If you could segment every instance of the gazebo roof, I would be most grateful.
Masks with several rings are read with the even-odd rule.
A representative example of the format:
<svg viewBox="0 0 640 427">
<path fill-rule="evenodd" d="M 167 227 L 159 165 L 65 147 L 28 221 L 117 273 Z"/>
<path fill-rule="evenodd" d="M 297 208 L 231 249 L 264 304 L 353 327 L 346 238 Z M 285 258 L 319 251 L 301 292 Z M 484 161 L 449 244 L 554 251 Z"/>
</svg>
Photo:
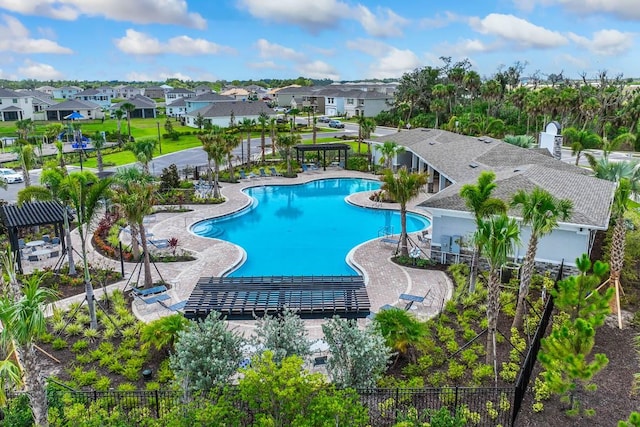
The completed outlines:
<svg viewBox="0 0 640 427">
<path fill-rule="evenodd" d="M 322 143 L 318 144 L 300 144 L 293 147 L 299 151 L 318 151 L 341 150 L 350 150 L 350 145 L 343 143 Z"/>
<path fill-rule="evenodd" d="M 16 205 L 10 205 L 0 206 L 0 218 L 7 228 L 12 227 L 25 227 L 59 223 L 63 223 L 63 207 L 59 202 L 53 201 L 45 201 L 41 202 L 35 202 L 25 203 L 20 206 Z"/>
</svg>

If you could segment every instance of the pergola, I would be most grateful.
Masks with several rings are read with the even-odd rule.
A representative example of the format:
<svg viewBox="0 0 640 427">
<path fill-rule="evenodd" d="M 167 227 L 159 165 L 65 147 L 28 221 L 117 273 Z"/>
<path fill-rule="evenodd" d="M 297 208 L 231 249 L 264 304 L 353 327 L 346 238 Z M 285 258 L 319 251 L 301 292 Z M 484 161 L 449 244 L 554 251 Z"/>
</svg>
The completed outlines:
<svg viewBox="0 0 640 427">
<path fill-rule="evenodd" d="M 0 206 L 0 219 L 6 228 L 8 233 L 11 249 L 15 254 L 18 266 L 18 270 L 22 273 L 22 267 L 18 237 L 18 229 L 23 228 L 53 224 L 55 228 L 55 232 L 57 236 L 63 236 L 63 226 L 64 218 L 63 207 L 59 202 L 53 201 L 44 201 L 42 202 L 31 202 L 20 205 L 10 205 Z M 61 237 L 62 249 L 64 253 L 65 248 L 65 240 Z"/>
<path fill-rule="evenodd" d="M 347 318 L 363 318 L 370 314 L 370 302 L 362 276 L 257 276 L 253 277 L 202 277 L 192 292 L 184 308 L 184 317 L 191 319 L 205 319 L 211 311 L 218 311 L 229 320 L 249 320 L 267 315 L 277 315 L 287 308 L 296 312 L 301 318 L 312 319 L 332 317 L 336 315 Z"/>
<path fill-rule="evenodd" d="M 344 154 L 344 169 L 347 169 L 347 154 L 351 147 L 347 144 L 341 143 L 323 143 L 321 144 L 300 144 L 293 147 L 296 149 L 296 160 L 300 163 L 304 163 L 305 152 L 317 152 L 318 159 L 320 159 L 320 152 L 322 152 L 323 168 L 326 172 L 326 151 L 338 151 L 338 162 L 342 164 L 342 157 Z"/>
</svg>

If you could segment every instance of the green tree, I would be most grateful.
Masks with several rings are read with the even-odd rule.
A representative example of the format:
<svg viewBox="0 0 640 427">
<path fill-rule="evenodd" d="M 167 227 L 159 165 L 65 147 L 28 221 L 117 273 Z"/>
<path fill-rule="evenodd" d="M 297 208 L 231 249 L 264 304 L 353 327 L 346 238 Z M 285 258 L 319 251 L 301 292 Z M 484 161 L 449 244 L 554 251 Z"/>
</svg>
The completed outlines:
<svg viewBox="0 0 640 427">
<path fill-rule="evenodd" d="M 120 108 L 114 111 L 114 115 L 117 120 L 117 130 L 118 146 L 121 146 L 122 142 L 121 131 L 121 122 L 122 118 L 126 115 L 125 111 Z"/>
<path fill-rule="evenodd" d="M 381 145 L 376 145 L 376 150 L 381 153 L 380 164 L 384 166 L 387 169 L 391 169 L 392 165 L 391 163 L 394 158 L 397 154 L 401 154 L 405 152 L 405 148 L 392 141 L 386 141 Z"/>
<path fill-rule="evenodd" d="M 258 122 L 260 126 L 261 138 L 261 160 L 263 164 L 265 162 L 266 150 L 266 135 L 267 127 L 269 120 L 269 116 L 265 112 L 261 112 L 258 118 Z"/>
<path fill-rule="evenodd" d="M 194 121 L 195 125 L 197 126 L 199 130 L 201 130 L 205 123 L 205 119 L 203 115 L 199 112 L 198 112 Z"/>
<path fill-rule="evenodd" d="M 198 137 L 203 145 L 203 150 L 207 153 L 208 169 L 209 183 L 213 189 L 213 198 L 220 198 L 219 181 L 219 174 L 220 166 L 227 155 L 227 150 L 220 129 L 215 133 L 213 132 L 207 135 L 199 135 Z M 212 160 L 214 164 L 214 168 L 212 169 L 211 164 Z"/>
<path fill-rule="evenodd" d="M 295 355 L 303 358 L 311 354 L 310 343 L 304 321 L 291 310 L 285 309 L 282 313 L 276 316 L 266 315 L 256 321 L 255 333 L 251 340 L 257 348 L 267 350 L 272 352 L 272 358 L 275 363 L 279 364 L 286 358 L 290 356 Z"/>
<path fill-rule="evenodd" d="M 572 152 L 576 157 L 575 165 L 578 166 L 581 155 L 584 150 L 598 148 L 602 142 L 601 138 L 596 134 L 587 130 L 579 130 L 572 127 L 568 127 L 563 130 L 562 133 L 566 140 L 567 144 L 571 146 Z"/>
<path fill-rule="evenodd" d="M 519 244 L 519 228 L 516 220 L 503 214 L 480 219 L 473 239 L 480 252 L 486 259 L 489 265 L 488 289 L 486 311 L 488 324 L 487 329 L 487 350 L 486 363 L 492 365 L 497 374 L 496 346 L 496 331 L 499 312 L 500 276 L 500 269 L 506 262 L 513 250 L 514 245 Z"/>
<path fill-rule="evenodd" d="M 595 341 L 595 329 L 602 325 L 609 311 L 608 303 L 614 293 L 611 287 L 602 295 L 595 291 L 608 272 L 608 265 L 599 261 L 592 264 L 587 255 L 583 255 L 575 261 L 580 273 L 559 282 L 557 288 L 551 290 L 556 308 L 564 314 L 558 314 L 554 317 L 553 328 L 549 336 L 541 340 L 541 349 L 538 358 L 544 370 L 543 377 L 550 390 L 571 405 L 568 413 L 575 414 L 579 413 L 579 403 L 576 397 L 580 392 L 579 387 L 584 387 L 587 391 L 595 388 L 590 382 L 594 375 L 607 365 L 608 360 L 605 354 L 596 354 L 589 360 Z"/>
<path fill-rule="evenodd" d="M 372 324 L 367 325 L 362 331 L 355 321 L 335 317 L 322 325 L 325 341 L 329 344 L 330 354 L 327 364 L 327 370 L 334 384 L 339 387 L 368 388 L 374 387 L 385 371 L 393 351 L 385 344 L 385 339 L 377 328 Z"/>
<path fill-rule="evenodd" d="M 159 351 L 163 352 L 167 354 L 174 349 L 174 345 L 180 331 L 184 331 L 190 322 L 180 314 L 175 314 L 168 316 L 162 317 L 144 325 L 141 330 L 140 335 L 140 339 L 142 342 L 141 349 L 147 349 L 152 347 Z"/>
<path fill-rule="evenodd" d="M 279 148 L 282 154 L 286 161 L 287 167 L 287 172 L 286 176 L 293 176 L 291 161 L 291 155 L 293 147 L 301 142 L 301 136 L 298 134 L 293 134 L 279 134 L 277 138 Z"/>
<path fill-rule="evenodd" d="M 511 205 L 521 208 L 522 224 L 530 227 L 530 237 L 528 243 L 527 250 L 522 267 L 521 278 L 516 309 L 512 327 L 518 329 L 522 328 L 525 305 L 525 301 L 528 296 L 530 283 L 533 276 L 538 243 L 541 238 L 551 233 L 558 225 L 558 221 L 565 221 L 570 218 L 573 207 L 572 201 L 565 199 L 557 199 L 547 191 L 539 187 L 535 187 L 530 193 L 520 189 L 514 194 Z"/>
<path fill-rule="evenodd" d="M 127 149 L 134 153 L 138 161 L 142 164 L 144 170 L 148 175 L 149 171 L 149 163 L 152 161 L 154 152 L 156 148 L 158 142 L 157 138 L 153 137 L 144 137 L 136 139 L 135 141 L 130 141 L 127 145 Z"/>
<path fill-rule="evenodd" d="M 418 196 L 426 184 L 428 175 L 427 173 L 410 173 L 404 165 L 395 176 L 389 168 L 385 170 L 381 180 L 383 183 L 381 189 L 400 205 L 401 228 L 400 243 L 400 256 L 408 256 L 407 228 L 406 224 L 407 204 L 413 199 Z"/>
<path fill-rule="evenodd" d="M 29 187 L 31 185 L 31 181 L 30 170 L 35 167 L 36 159 L 33 145 L 29 144 L 19 144 L 14 147 L 14 151 L 17 155 L 17 159 L 19 163 L 22 170 L 23 178 L 25 185 L 25 187 Z"/>
<path fill-rule="evenodd" d="M 229 174 L 229 178 L 230 182 L 235 182 L 234 170 L 233 159 L 233 149 L 237 147 L 239 143 L 242 144 L 242 140 L 241 137 L 237 136 L 232 133 L 226 132 L 222 136 L 227 157 L 227 162 Z"/>
<path fill-rule="evenodd" d="M 88 171 L 74 172 L 66 176 L 60 184 L 60 198 L 67 201 L 76 210 L 77 227 L 81 242 L 81 247 L 83 262 L 86 299 L 89 308 L 90 324 L 91 329 L 97 329 L 97 321 L 95 309 L 95 299 L 89 271 L 89 267 L 87 249 L 87 243 L 92 225 L 101 207 L 101 202 L 107 195 L 108 190 L 111 183 L 110 179 L 99 179 L 94 173 Z"/>
<path fill-rule="evenodd" d="M 252 161 L 251 156 L 251 133 L 256 123 L 254 119 L 244 118 L 240 124 L 242 131 L 246 132 L 247 140 L 247 148 L 246 152 L 247 156 L 247 168 L 251 168 Z M 244 162 L 244 159 L 241 160 Z"/>
<path fill-rule="evenodd" d="M 523 148 L 531 148 L 535 145 L 535 140 L 532 136 L 528 135 L 506 135 L 503 139 L 506 143 L 517 146 Z"/>
<path fill-rule="evenodd" d="M 0 299 L 0 320 L 3 326 L 0 336 L 0 340 L 8 356 L 7 360 L 14 356 L 22 370 L 24 389 L 28 396 L 36 425 L 41 426 L 47 426 L 47 402 L 45 386 L 45 378 L 42 371 L 42 365 L 36 350 L 35 342 L 46 330 L 45 305 L 55 298 L 55 292 L 51 289 L 40 286 L 43 276 L 31 275 L 25 282 L 19 294 L 15 295 L 11 293 L 3 295 Z M 5 366 L 5 372 L 13 371 Z"/>
<path fill-rule="evenodd" d="M 498 186 L 495 182 L 495 173 L 491 171 L 482 171 L 479 176 L 476 184 L 466 184 L 461 187 L 459 194 L 465 201 L 465 203 L 472 213 L 477 227 L 482 219 L 491 215 L 496 214 L 506 213 L 507 209 L 507 204 L 500 199 L 491 197 L 493 190 Z M 472 260 L 469 291 L 471 293 L 475 292 L 475 286 L 477 278 L 478 270 L 480 248 L 475 244 Z"/>
<path fill-rule="evenodd" d="M 425 323 L 420 321 L 408 311 L 395 308 L 387 310 L 383 310 L 376 314 L 374 321 L 385 339 L 387 346 L 396 351 L 399 355 L 407 355 L 413 363 L 416 359 L 417 349 L 428 335 L 428 330 Z"/>
<path fill-rule="evenodd" d="M 175 351 L 170 357 L 170 365 L 177 379 L 185 390 L 209 390 L 217 386 L 225 386 L 236 372 L 242 359 L 242 338 L 228 329 L 225 321 L 218 312 L 212 311 L 204 321 L 191 321 L 186 329 L 178 333 L 178 339 L 175 345 Z"/>
<path fill-rule="evenodd" d="M 92 139 L 92 143 L 93 147 L 96 151 L 97 168 L 100 173 L 102 173 L 104 168 L 103 162 L 102 151 L 104 149 L 106 142 L 101 132 L 97 132 Z"/>
<path fill-rule="evenodd" d="M 124 102 L 120 107 L 120 109 L 124 111 L 126 114 L 128 130 L 128 142 L 131 142 L 132 138 L 131 137 L 131 113 L 136 109 L 135 105 L 129 102 Z"/>
<path fill-rule="evenodd" d="M 52 143 L 57 140 L 58 135 L 61 133 L 64 127 L 61 123 L 51 123 L 53 124 L 49 124 L 45 127 L 44 134 L 46 138 L 48 143 Z"/>
</svg>

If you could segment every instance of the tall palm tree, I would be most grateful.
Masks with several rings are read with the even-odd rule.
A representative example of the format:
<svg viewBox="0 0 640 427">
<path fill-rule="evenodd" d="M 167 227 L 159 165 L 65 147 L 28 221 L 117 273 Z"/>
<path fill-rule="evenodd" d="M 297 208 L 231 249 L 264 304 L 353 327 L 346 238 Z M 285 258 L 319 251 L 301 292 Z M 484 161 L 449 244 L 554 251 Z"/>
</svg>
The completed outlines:
<svg viewBox="0 0 640 427">
<path fill-rule="evenodd" d="M 100 179 L 94 174 L 88 171 L 81 172 L 74 172 L 64 177 L 60 185 L 61 199 L 68 200 L 71 206 L 75 209 L 76 213 L 78 226 L 77 229 L 80 237 L 83 262 L 84 275 L 86 299 L 88 304 L 90 320 L 90 327 L 97 330 L 97 319 L 95 309 L 95 299 L 89 271 L 87 248 L 87 243 L 92 225 L 101 207 L 101 202 L 107 195 L 111 182 L 110 178 Z"/>
<path fill-rule="evenodd" d="M 610 276 L 608 280 L 609 286 L 614 288 L 615 292 L 615 298 L 610 299 L 610 305 L 612 313 L 620 313 L 620 277 L 624 262 L 627 226 L 624 217 L 629 208 L 631 195 L 634 191 L 632 182 L 626 178 L 621 178 L 618 183 L 612 206 L 612 218 L 614 222 L 614 226 L 611 239 L 610 258 Z M 623 327 L 619 320 L 619 328 Z"/>
<path fill-rule="evenodd" d="M 284 155 L 286 161 L 287 167 L 287 176 L 293 176 L 291 161 L 291 152 L 293 147 L 301 142 L 301 136 L 298 134 L 294 134 L 291 133 L 287 134 L 279 134 L 277 138 L 279 148 Z"/>
<path fill-rule="evenodd" d="M 218 132 L 217 134 L 212 132 L 208 135 L 199 135 L 198 137 L 203 145 L 203 150 L 207 153 L 208 167 L 209 183 L 213 189 L 213 198 L 220 198 L 219 181 L 219 175 L 220 165 L 224 160 L 227 154 L 227 151 L 221 133 Z M 212 169 L 211 164 L 212 160 L 214 163 L 214 168 Z"/>
<path fill-rule="evenodd" d="M 582 152 L 587 149 L 598 148 L 602 142 L 601 138 L 596 134 L 587 130 L 579 130 L 573 127 L 568 127 L 563 130 L 562 133 L 572 150 L 572 155 L 576 156 L 575 166 L 578 166 Z"/>
<path fill-rule="evenodd" d="M 92 143 L 93 147 L 96 151 L 96 156 L 98 172 L 102 173 L 104 168 L 102 153 L 102 149 L 104 149 L 106 142 L 101 132 L 96 132 L 92 139 Z"/>
<path fill-rule="evenodd" d="M 487 328 L 486 363 L 492 365 L 497 372 L 496 347 L 496 331 L 499 312 L 500 270 L 512 253 L 514 245 L 519 244 L 519 228 L 515 219 L 507 217 L 505 213 L 481 219 L 474 235 L 474 242 L 489 264 L 488 290 L 486 312 L 488 324 Z"/>
<path fill-rule="evenodd" d="M 261 112 L 258 118 L 258 123 L 260 124 L 261 138 L 261 159 L 263 163 L 265 162 L 266 152 L 265 154 L 266 146 L 266 135 L 267 125 L 269 121 L 269 116 L 265 112 Z"/>
<path fill-rule="evenodd" d="M 124 111 L 126 114 L 128 130 L 128 142 L 131 142 L 131 113 L 136 109 L 135 105 L 129 102 L 124 102 L 120 107 L 120 109 Z"/>
<path fill-rule="evenodd" d="M 153 137 L 142 137 L 128 143 L 127 145 L 127 149 L 133 152 L 137 159 L 142 165 L 145 172 L 149 175 L 149 164 L 153 158 L 153 154 L 155 150 L 158 143 L 157 138 Z"/>
<path fill-rule="evenodd" d="M 531 232 L 524 261 L 522 267 L 521 278 L 516 309 L 512 327 L 519 329 L 522 327 L 525 304 L 534 269 L 538 242 L 544 236 L 551 233 L 558 225 L 558 221 L 566 221 L 571 215 L 573 204 L 569 199 L 558 199 L 542 188 L 536 187 L 530 193 L 520 190 L 514 194 L 511 205 L 515 207 L 521 207 L 522 224 L 530 227 Z"/>
<path fill-rule="evenodd" d="M 121 130 L 121 122 L 122 118 L 126 115 L 125 111 L 120 108 L 114 111 L 114 115 L 117 120 L 117 130 L 118 146 L 122 145 Z"/>
<path fill-rule="evenodd" d="M 14 151 L 17 155 L 22 171 L 25 187 L 29 187 L 31 185 L 31 181 L 30 170 L 35 167 L 36 161 L 34 146 L 30 144 L 22 144 L 14 146 Z"/>
<path fill-rule="evenodd" d="M 407 210 L 407 204 L 419 194 L 427 183 L 428 173 L 410 173 L 404 165 L 396 175 L 389 169 L 385 170 L 381 180 L 383 183 L 381 189 L 393 198 L 400 206 L 401 227 L 400 246 L 400 255 L 407 257 L 409 254 L 408 250 L 406 218 Z"/>
<path fill-rule="evenodd" d="M 397 144 L 397 143 L 390 141 L 386 141 L 381 145 L 377 145 L 376 148 L 381 154 L 380 164 L 384 166 L 387 169 L 391 169 L 392 165 L 392 161 L 394 157 L 398 154 L 404 153 L 406 151 L 404 147 Z"/>
<path fill-rule="evenodd" d="M 222 139 L 224 143 L 225 151 L 227 157 L 227 161 L 230 179 L 230 182 L 235 182 L 234 170 L 233 159 L 233 150 L 237 147 L 239 143 L 242 144 L 241 136 L 234 135 L 236 134 L 226 132 L 222 135 Z"/>
<path fill-rule="evenodd" d="M 60 123 L 53 123 L 46 126 L 45 129 L 44 133 L 48 143 L 53 143 L 57 138 L 57 136 L 61 133 L 63 129 L 63 125 Z"/>
<path fill-rule="evenodd" d="M 491 197 L 493 190 L 498 186 L 494 181 L 496 176 L 492 171 L 482 171 L 476 184 L 467 184 L 463 185 L 459 192 L 460 196 L 464 199 L 467 206 L 472 212 L 477 228 L 483 218 L 496 214 L 506 213 L 507 209 L 507 204 L 500 199 Z M 475 244 L 472 260 L 469 291 L 471 293 L 475 292 L 475 286 L 477 278 L 480 248 Z"/>
<path fill-rule="evenodd" d="M 247 167 L 250 168 L 251 166 L 251 133 L 256 123 L 254 119 L 244 118 L 240 125 L 243 131 L 246 132 L 247 138 Z"/>
<path fill-rule="evenodd" d="M 33 275 L 25 279 L 20 294 L 14 295 L 5 294 L 0 299 L 0 320 L 3 326 L 0 339 L 4 347 L 8 350 L 9 358 L 14 356 L 22 369 L 22 374 L 24 389 L 28 396 L 34 419 L 35 424 L 39 426 L 47 426 L 47 403 L 45 381 L 39 356 L 36 352 L 36 341 L 46 330 L 45 308 L 47 303 L 55 299 L 55 292 L 49 288 L 39 287 L 43 276 Z"/>
<path fill-rule="evenodd" d="M 64 145 L 63 141 L 57 140 L 54 143 L 57 152 L 56 157 L 59 163 L 60 168 L 65 169 L 66 171 L 66 167 L 64 157 Z"/>
<path fill-rule="evenodd" d="M 269 125 L 271 142 L 272 147 L 271 154 L 273 156 L 275 156 L 276 150 L 276 140 L 277 120 L 275 117 L 271 117 L 269 121 Z"/>
</svg>

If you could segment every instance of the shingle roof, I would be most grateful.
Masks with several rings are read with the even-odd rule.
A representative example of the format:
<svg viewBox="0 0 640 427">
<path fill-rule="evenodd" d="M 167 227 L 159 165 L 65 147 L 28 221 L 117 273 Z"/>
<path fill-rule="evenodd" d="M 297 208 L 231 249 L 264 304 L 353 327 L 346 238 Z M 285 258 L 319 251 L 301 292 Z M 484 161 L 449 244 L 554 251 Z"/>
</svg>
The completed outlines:
<svg viewBox="0 0 640 427">
<path fill-rule="evenodd" d="M 236 101 L 234 102 L 224 102 L 214 103 L 189 113 L 190 116 L 197 116 L 199 112 L 204 117 L 229 117 L 233 111 L 234 116 L 244 116 L 259 115 L 262 111 L 270 115 L 275 113 L 272 109 L 267 106 L 264 102 L 260 101 L 253 102 L 249 101 Z"/>
<path fill-rule="evenodd" d="M 45 109 L 48 111 L 65 111 L 70 110 L 99 109 L 100 106 L 90 101 L 84 101 L 72 99 L 67 100 L 62 102 L 48 107 Z"/>
<path fill-rule="evenodd" d="M 130 103 L 134 105 L 136 109 L 140 109 L 155 108 L 157 104 L 152 99 L 142 95 L 137 95 L 125 101 L 121 102 L 117 104 L 112 108 L 117 109 L 122 108 L 122 105 L 126 103 Z"/>
<path fill-rule="evenodd" d="M 9 98 L 24 97 L 28 95 L 26 95 L 9 89 L 1 88 L 0 88 L 0 98 Z"/>
<path fill-rule="evenodd" d="M 201 102 L 230 101 L 235 101 L 235 98 L 231 96 L 226 96 L 211 92 L 207 92 L 209 93 L 204 93 L 197 96 L 189 99 L 190 102 Z"/>
<path fill-rule="evenodd" d="M 20 206 L 16 205 L 8 205 L 0 206 L 0 218 L 6 227 L 21 227 L 60 223 L 63 221 L 63 208 L 60 203 L 53 201 L 45 201 L 43 202 L 37 202 L 25 203 Z"/>
<path fill-rule="evenodd" d="M 168 107 L 186 107 L 186 102 L 185 98 L 181 97 L 180 97 L 173 102 L 165 106 Z"/>
<path fill-rule="evenodd" d="M 75 96 L 89 96 L 98 95 L 102 95 L 104 94 L 100 91 L 96 89 L 86 89 L 82 91 L 75 94 Z"/>
<path fill-rule="evenodd" d="M 195 92 L 185 88 L 176 88 L 172 89 L 167 92 L 168 94 L 175 93 L 195 93 Z"/>
</svg>

